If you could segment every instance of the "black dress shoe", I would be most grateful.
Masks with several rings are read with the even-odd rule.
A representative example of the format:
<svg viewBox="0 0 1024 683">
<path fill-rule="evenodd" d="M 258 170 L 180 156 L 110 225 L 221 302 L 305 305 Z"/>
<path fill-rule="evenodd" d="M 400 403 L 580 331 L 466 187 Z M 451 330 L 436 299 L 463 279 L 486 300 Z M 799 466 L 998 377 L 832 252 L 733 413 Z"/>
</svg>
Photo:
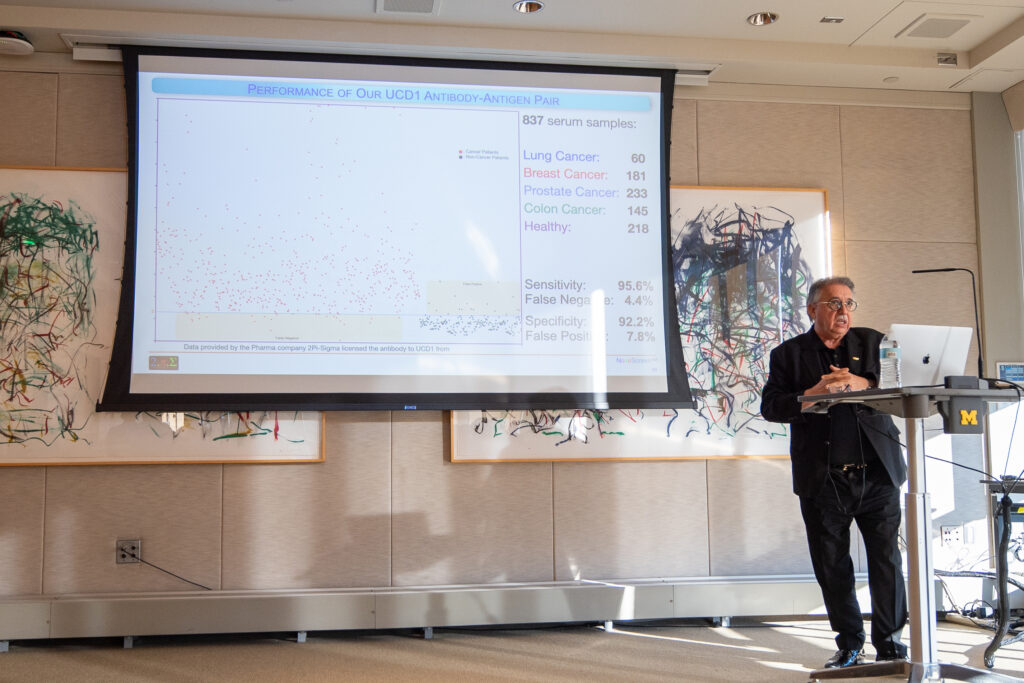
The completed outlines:
<svg viewBox="0 0 1024 683">
<path fill-rule="evenodd" d="M 842 649 L 837 651 L 835 655 L 825 663 L 824 668 L 844 668 L 857 665 L 864 663 L 862 650 L 856 649 Z"/>
<path fill-rule="evenodd" d="M 907 650 L 905 648 L 901 649 L 878 651 L 875 660 L 876 662 L 889 661 L 902 661 L 908 659 Z"/>
</svg>

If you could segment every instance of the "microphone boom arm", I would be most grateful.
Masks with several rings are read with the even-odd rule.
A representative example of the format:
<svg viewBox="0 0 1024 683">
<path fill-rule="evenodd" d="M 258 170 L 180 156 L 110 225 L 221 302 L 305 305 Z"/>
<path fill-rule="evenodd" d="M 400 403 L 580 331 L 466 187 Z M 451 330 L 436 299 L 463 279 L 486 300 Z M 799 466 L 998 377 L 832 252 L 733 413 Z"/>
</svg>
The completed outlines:
<svg viewBox="0 0 1024 683">
<path fill-rule="evenodd" d="M 924 269 L 912 270 L 912 274 L 963 271 L 969 273 L 971 277 L 973 302 L 974 308 L 976 330 L 978 345 L 978 378 L 983 378 L 985 373 L 982 349 L 982 342 L 980 328 L 980 322 L 979 309 L 976 289 L 975 276 L 972 270 L 960 267 L 948 267 L 946 268 Z"/>
</svg>

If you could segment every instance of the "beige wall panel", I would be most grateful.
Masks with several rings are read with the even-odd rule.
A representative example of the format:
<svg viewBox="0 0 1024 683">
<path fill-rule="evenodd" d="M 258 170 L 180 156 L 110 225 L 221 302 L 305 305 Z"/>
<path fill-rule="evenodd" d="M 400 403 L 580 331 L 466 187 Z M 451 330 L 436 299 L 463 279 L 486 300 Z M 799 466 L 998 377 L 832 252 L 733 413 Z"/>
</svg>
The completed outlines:
<svg viewBox="0 0 1024 683">
<path fill-rule="evenodd" d="M 1024 271 L 1021 266 L 1021 257 L 1024 252 L 1024 234 L 1021 230 L 1021 213 L 1018 203 L 1015 136 L 1001 98 L 993 93 L 972 93 L 972 113 L 978 213 L 979 269 L 979 294 L 981 298 L 983 333 L 986 344 L 987 374 L 996 375 L 996 362 L 1024 357 Z M 1024 80 L 1009 90 L 1018 91 L 1024 99 Z"/>
<path fill-rule="evenodd" d="M 848 268 L 847 257 L 846 255 L 847 243 L 844 241 L 833 241 L 831 245 L 832 263 L 832 273 L 835 275 L 846 275 Z"/>
<path fill-rule="evenodd" d="M 812 570 L 806 546 L 806 539 L 797 496 L 792 493 L 791 462 L 787 459 L 713 459 L 708 461 L 708 486 L 711 568 L 711 576 L 811 574 Z"/>
<path fill-rule="evenodd" d="M 57 165 L 69 167 L 90 167 L 123 168 L 127 166 L 127 136 L 125 94 L 122 76 L 82 74 L 60 74 L 59 86 L 57 132 Z"/>
<path fill-rule="evenodd" d="M 893 323 L 899 323 L 964 326 L 974 328 L 974 317 L 970 274 L 962 272 L 911 274 L 914 269 L 945 267 L 965 267 L 977 272 L 977 252 L 974 244 L 927 244 L 907 242 L 851 242 L 848 246 L 849 273 L 856 283 L 856 296 L 861 306 L 854 315 L 854 324 L 871 327 L 884 331 Z M 972 337 L 972 350 L 967 363 L 968 374 L 977 374 L 977 339 Z"/>
<path fill-rule="evenodd" d="M 673 185 L 695 185 L 699 184 L 697 161 L 696 112 L 697 105 L 695 100 L 675 99 L 673 103 L 670 137 L 671 143 L 669 161 L 670 165 L 669 182 Z"/>
<path fill-rule="evenodd" d="M 390 579 L 390 477 L 391 473 L 389 412 L 327 412 L 325 434 L 327 449 L 323 463 L 231 465 L 225 468 L 224 487 L 223 585 L 224 589 L 313 588 L 388 586 Z"/>
<path fill-rule="evenodd" d="M 115 542 L 119 539 L 141 539 L 144 560 L 213 589 L 220 587 L 222 465 L 153 465 L 149 466 L 75 466 L 47 468 L 43 590 L 46 594 L 194 590 L 198 588 L 143 564 L 115 564 Z"/>
<path fill-rule="evenodd" d="M 831 105 L 712 101 L 699 101 L 697 111 L 697 121 L 700 185 L 806 188 L 827 189 L 833 241 L 844 240 L 844 206 L 842 161 L 840 144 L 839 107 Z"/>
<path fill-rule="evenodd" d="M 1024 81 L 1022 81 L 1004 91 L 1001 95 L 1011 126 L 1014 131 L 1024 130 Z"/>
<path fill-rule="evenodd" d="M 970 111 L 961 111 L 845 106 L 841 109 L 843 166 L 844 170 L 846 238 L 850 240 L 949 242 L 972 242 L 976 240 L 973 166 L 971 146 Z"/>
<path fill-rule="evenodd" d="M 554 480 L 555 530 L 555 580 L 707 576 L 709 564 L 705 460 L 597 463 L 556 463 Z"/>
<path fill-rule="evenodd" d="M 39 594 L 42 590 L 43 544 L 43 529 L 46 469 L 39 467 L 8 467 L 0 470 L 0 549 L 0 595 L 11 596 Z"/>
<path fill-rule="evenodd" d="M 55 134 L 57 115 L 58 78 L 55 74 L 39 73 L 0 72 L 0 92 L 5 94 L 0 131 L 0 165 L 51 166 L 55 165 Z"/>
<path fill-rule="evenodd" d="M 450 432 L 445 412 L 410 413 L 393 413 L 393 586 L 542 581 L 552 581 L 552 514 L 551 469 L 550 463 L 454 464 L 449 461 Z"/>
</svg>

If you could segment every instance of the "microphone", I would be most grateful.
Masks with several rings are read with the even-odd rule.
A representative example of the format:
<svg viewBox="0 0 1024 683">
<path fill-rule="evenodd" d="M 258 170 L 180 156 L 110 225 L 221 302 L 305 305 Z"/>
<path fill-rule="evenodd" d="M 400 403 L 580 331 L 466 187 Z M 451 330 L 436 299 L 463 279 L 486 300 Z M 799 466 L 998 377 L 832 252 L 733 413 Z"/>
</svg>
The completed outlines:
<svg viewBox="0 0 1024 683">
<path fill-rule="evenodd" d="M 972 270 L 960 267 L 948 267 L 944 268 L 924 269 L 911 270 L 912 274 L 963 271 L 971 275 L 973 301 L 975 318 L 976 331 L 978 342 L 978 376 L 980 380 L 984 375 L 984 365 L 982 353 L 982 342 L 980 330 L 980 323 L 979 310 L 975 282 L 975 276 Z"/>
</svg>

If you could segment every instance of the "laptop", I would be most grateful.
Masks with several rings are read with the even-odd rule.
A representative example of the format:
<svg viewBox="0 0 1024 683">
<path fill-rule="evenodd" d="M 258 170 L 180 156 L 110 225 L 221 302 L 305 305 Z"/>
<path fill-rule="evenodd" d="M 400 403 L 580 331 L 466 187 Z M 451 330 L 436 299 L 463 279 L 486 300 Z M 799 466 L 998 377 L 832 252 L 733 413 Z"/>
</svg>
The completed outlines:
<svg viewBox="0 0 1024 683">
<path fill-rule="evenodd" d="M 893 324 L 886 334 L 889 338 L 897 341 L 901 349 L 901 386 L 930 386 L 943 385 L 945 376 L 954 375 L 964 375 L 972 336 L 972 328 L 964 327 L 901 324 Z"/>
</svg>

